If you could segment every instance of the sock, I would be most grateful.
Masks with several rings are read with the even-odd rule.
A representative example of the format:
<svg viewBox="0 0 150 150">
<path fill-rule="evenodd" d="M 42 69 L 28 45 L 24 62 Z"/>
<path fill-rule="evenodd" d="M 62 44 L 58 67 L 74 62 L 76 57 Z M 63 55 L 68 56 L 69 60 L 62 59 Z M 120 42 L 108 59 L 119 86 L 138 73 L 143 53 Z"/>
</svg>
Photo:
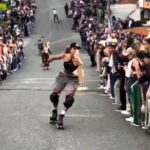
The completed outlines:
<svg viewBox="0 0 150 150">
<path fill-rule="evenodd" d="M 61 113 L 63 115 L 65 115 L 66 111 L 62 110 Z"/>
</svg>

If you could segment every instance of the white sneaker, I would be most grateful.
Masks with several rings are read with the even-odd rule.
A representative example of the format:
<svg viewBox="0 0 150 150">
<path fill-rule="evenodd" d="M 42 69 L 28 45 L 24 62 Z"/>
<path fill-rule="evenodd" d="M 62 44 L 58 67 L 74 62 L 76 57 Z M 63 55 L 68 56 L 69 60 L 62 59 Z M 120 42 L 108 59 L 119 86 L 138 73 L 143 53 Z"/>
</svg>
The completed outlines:
<svg viewBox="0 0 150 150">
<path fill-rule="evenodd" d="M 106 90 L 103 92 L 108 94 L 108 90 Z"/>
<path fill-rule="evenodd" d="M 111 104 L 120 106 L 121 104 L 114 102 Z"/>
<path fill-rule="evenodd" d="M 112 100 L 116 99 L 115 98 L 111 96 L 109 98 Z"/>
<path fill-rule="evenodd" d="M 14 71 L 12 72 L 15 72 L 19 69 L 17 68 L 12 70 Z"/>
<path fill-rule="evenodd" d="M 129 118 L 124 119 L 128 122 L 133 122 L 133 117 L 129 117 Z"/>
<path fill-rule="evenodd" d="M 139 127 L 140 125 L 133 123 L 131 123 L 132 126 Z"/>
<path fill-rule="evenodd" d="M 143 105 L 142 104 L 141 111 L 142 112 L 144 113 L 145 111 L 145 106 Z"/>
<path fill-rule="evenodd" d="M 105 87 L 103 87 L 104 90 L 108 90 L 107 89 L 106 85 Z"/>
<path fill-rule="evenodd" d="M 121 114 L 125 115 L 129 115 L 131 114 L 127 111 L 121 111 Z"/>
<path fill-rule="evenodd" d="M 142 127 L 143 130 L 147 130 L 149 128 L 145 126 Z"/>
<path fill-rule="evenodd" d="M 102 85 L 98 87 L 99 90 L 103 90 L 104 86 L 103 87 Z"/>
</svg>

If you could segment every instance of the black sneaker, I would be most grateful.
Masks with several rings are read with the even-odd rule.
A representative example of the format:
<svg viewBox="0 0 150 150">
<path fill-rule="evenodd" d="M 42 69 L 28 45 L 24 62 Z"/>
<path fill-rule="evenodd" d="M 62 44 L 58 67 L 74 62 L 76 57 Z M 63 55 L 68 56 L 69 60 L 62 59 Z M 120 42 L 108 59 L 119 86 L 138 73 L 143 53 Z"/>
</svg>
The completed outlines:
<svg viewBox="0 0 150 150">
<path fill-rule="evenodd" d="M 52 112 L 52 116 L 50 118 L 50 122 L 51 124 L 55 124 L 57 121 L 57 116 L 58 114 L 56 109 L 55 108 Z"/>
<path fill-rule="evenodd" d="M 64 129 L 63 122 L 64 115 L 60 114 L 56 125 L 57 129 Z"/>
</svg>

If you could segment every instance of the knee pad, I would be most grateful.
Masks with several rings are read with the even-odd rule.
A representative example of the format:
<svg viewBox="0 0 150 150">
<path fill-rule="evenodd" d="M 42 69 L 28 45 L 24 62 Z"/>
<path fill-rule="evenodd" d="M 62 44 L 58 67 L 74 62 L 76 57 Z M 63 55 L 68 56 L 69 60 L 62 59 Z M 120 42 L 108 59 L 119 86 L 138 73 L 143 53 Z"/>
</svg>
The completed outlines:
<svg viewBox="0 0 150 150">
<path fill-rule="evenodd" d="M 56 93 L 52 93 L 50 96 L 50 101 L 53 103 L 54 107 L 57 107 L 59 99 L 59 95 Z"/>
<path fill-rule="evenodd" d="M 69 96 L 71 95 L 67 96 L 66 97 L 66 101 L 65 99 L 64 105 L 67 109 L 71 107 L 74 101 L 74 100 L 73 96 Z"/>
</svg>

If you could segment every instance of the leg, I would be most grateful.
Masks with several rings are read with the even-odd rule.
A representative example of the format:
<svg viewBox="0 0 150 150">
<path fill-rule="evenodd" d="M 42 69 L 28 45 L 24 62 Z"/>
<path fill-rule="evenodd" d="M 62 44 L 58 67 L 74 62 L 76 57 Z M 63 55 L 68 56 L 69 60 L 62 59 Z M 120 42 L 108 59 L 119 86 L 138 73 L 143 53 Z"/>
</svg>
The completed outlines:
<svg viewBox="0 0 150 150">
<path fill-rule="evenodd" d="M 56 15 L 56 19 L 59 24 L 59 19 L 58 15 Z"/>
<path fill-rule="evenodd" d="M 150 127 L 150 99 L 147 99 L 147 103 L 148 115 L 148 122 L 147 120 L 148 124 L 147 122 L 148 127 Z"/>
<path fill-rule="evenodd" d="M 99 49 L 96 53 L 96 61 L 97 67 L 96 71 L 100 71 L 100 54 Z"/>
<path fill-rule="evenodd" d="M 51 92 L 50 99 L 51 103 L 52 102 L 54 109 L 57 109 L 58 104 L 59 100 L 59 92 L 57 92 L 54 90 L 52 94 Z"/>
<path fill-rule="evenodd" d="M 56 17 L 55 13 L 53 17 L 54 23 L 56 22 Z"/>
<path fill-rule="evenodd" d="M 46 63 L 46 69 L 49 70 L 49 64 L 48 60 L 49 58 L 49 53 L 46 53 L 46 60 L 45 65 Z"/>
<path fill-rule="evenodd" d="M 64 111 L 68 111 L 69 108 L 73 105 L 74 101 L 74 95 L 76 91 L 78 83 L 79 82 L 71 82 L 73 83 L 68 83 L 65 88 L 66 94 L 66 98 L 64 104 Z"/>
<path fill-rule="evenodd" d="M 123 110 L 126 110 L 126 93 L 124 88 L 125 80 L 125 74 L 122 74 L 120 88 L 120 98 L 121 106 Z"/>
<path fill-rule="evenodd" d="M 65 88 L 66 94 L 66 98 L 64 103 L 62 104 L 64 104 L 64 108 L 62 110 L 60 115 L 59 116 L 58 122 L 57 123 L 57 127 L 58 129 L 62 129 L 63 127 L 63 119 L 65 115 L 65 114 L 69 108 L 73 105 L 74 101 L 74 97 L 73 97 L 75 93 L 77 86 L 77 81 L 76 83 L 74 82 L 69 82 L 71 83 L 67 83 Z"/>
<path fill-rule="evenodd" d="M 64 81 L 63 76 L 62 76 L 59 74 L 56 79 L 55 86 L 55 87 L 53 91 L 50 96 L 50 101 L 52 102 L 54 109 L 52 111 L 52 116 L 50 118 L 50 123 L 55 123 L 57 120 L 57 109 L 59 101 L 59 95 L 64 88 L 65 86 L 66 85 L 62 82 L 59 81 Z"/>
<path fill-rule="evenodd" d="M 24 58 L 25 56 L 24 51 L 22 46 L 20 49 L 21 56 Z"/>
<path fill-rule="evenodd" d="M 50 118 L 50 123 L 55 123 L 57 120 L 58 113 L 57 112 L 57 108 L 59 100 L 59 94 L 57 92 L 53 91 L 53 92 L 50 96 L 50 101 L 52 102 L 54 109 L 52 110 L 52 114 Z"/>
<path fill-rule="evenodd" d="M 115 102 L 113 103 L 117 104 L 120 104 L 120 83 L 121 85 L 120 81 L 121 83 L 120 79 L 117 79 L 114 86 L 114 90 L 115 98 Z"/>
<path fill-rule="evenodd" d="M 45 69 L 44 70 L 45 67 L 45 57 L 43 52 L 41 55 L 42 65 L 44 71 Z"/>
<path fill-rule="evenodd" d="M 117 79 L 115 72 L 114 74 L 112 73 L 110 73 L 110 84 L 111 88 L 110 86 L 111 90 L 110 88 L 111 92 L 111 97 L 114 98 L 115 97 L 114 90 L 114 86 Z"/>
</svg>

